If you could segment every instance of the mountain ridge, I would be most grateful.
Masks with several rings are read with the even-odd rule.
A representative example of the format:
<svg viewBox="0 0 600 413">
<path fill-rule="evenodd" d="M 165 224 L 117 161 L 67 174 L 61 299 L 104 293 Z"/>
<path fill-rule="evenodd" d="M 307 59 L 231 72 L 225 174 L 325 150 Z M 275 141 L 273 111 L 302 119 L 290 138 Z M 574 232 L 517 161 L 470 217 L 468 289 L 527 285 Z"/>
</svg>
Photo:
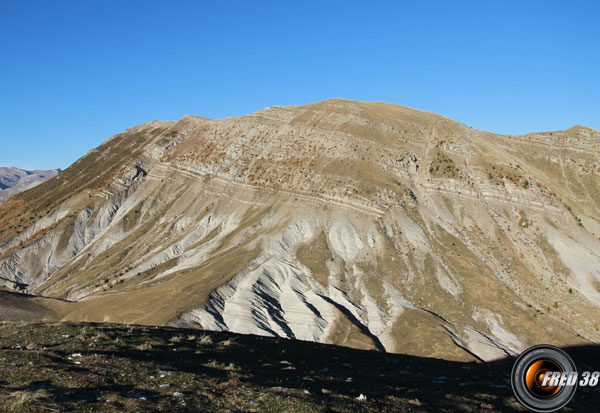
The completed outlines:
<svg viewBox="0 0 600 413">
<path fill-rule="evenodd" d="M 59 319 L 167 324 L 287 337 L 453 359 L 491 359 L 519 353 L 526 345 L 542 341 L 568 345 L 597 342 L 600 295 L 598 202 L 600 132 L 574 127 L 568 130 L 519 135 L 500 135 L 479 131 L 445 117 L 390 104 L 335 99 L 302 106 L 269 107 L 249 115 L 215 120 L 186 116 L 177 121 L 144 123 L 112 137 L 53 179 L 0 207 L 0 282 L 10 288 L 74 301 L 47 304 Z"/>
<path fill-rule="evenodd" d="M 6 167 L 0 166 L 0 203 L 17 193 L 24 191 L 36 185 L 40 184 L 44 180 L 48 179 L 61 171 L 61 169 L 57 168 L 49 170 L 28 170 L 12 167 Z"/>
</svg>

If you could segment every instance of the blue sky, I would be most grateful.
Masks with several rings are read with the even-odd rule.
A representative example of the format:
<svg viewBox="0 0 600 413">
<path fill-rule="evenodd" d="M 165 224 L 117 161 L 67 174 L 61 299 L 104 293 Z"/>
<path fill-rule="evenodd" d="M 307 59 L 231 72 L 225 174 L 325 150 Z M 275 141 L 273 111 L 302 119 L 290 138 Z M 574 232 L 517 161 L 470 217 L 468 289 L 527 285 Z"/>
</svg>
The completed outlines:
<svg viewBox="0 0 600 413">
<path fill-rule="evenodd" d="M 577 122 L 600 130 L 600 1 L 415 1 L 411 2 L 299 1 L 252 2 L 248 1 L 14 1 L 0 0 L 0 165 L 28 168 L 64 168 L 109 137 L 132 126 L 155 119 L 173 120 L 189 114 L 218 118 L 249 113 L 271 105 L 303 104 L 335 97 L 372 101 L 385 101 L 439 113 L 479 129 L 511 134 L 568 128 Z"/>
</svg>

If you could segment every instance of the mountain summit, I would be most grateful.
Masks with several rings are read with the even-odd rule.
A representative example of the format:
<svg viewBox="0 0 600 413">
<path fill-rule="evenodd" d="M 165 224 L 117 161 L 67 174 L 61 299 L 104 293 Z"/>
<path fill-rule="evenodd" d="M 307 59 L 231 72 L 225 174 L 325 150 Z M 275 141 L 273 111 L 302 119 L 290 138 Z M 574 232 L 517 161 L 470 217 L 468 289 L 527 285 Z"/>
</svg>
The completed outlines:
<svg viewBox="0 0 600 413">
<path fill-rule="evenodd" d="M 563 346 L 598 342 L 600 315 L 600 132 L 580 126 L 561 131 L 511 136 L 479 131 L 445 117 L 391 104 L 336 99 L 302 106 L 271 107 L 246 116 L 214 120 L 189 115 L 175 122 L 152 121 L 115 135 L 56 176 L 0 205 L 0 286 L 54 299 L 34 299 L 57 319 L 162 324 L 285 337 L 455 360 L 489 360 L 515 354 L 540 341 Z"/>
</svg>

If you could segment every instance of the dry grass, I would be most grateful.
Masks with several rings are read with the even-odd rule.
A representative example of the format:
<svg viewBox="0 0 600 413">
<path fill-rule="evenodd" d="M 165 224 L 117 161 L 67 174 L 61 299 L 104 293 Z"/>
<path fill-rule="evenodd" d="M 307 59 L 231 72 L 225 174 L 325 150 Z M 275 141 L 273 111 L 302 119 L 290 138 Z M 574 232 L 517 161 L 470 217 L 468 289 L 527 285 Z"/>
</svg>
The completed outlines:
<svg viewBox="0 0 600 413">
<path fill-rule="evenodd" d="M 6 400 L 3 404 L 3 411 L 10 413 L 21 413 L 27 411 L 52 412 L 57 412 L 61 411 L 59 406 L 52 400 L 49 392 L 45 390 L 41 389 L 39 390 L 25 390 L 12 392 L 8 394 Z"/>
<path fill-rule="evenodd" d="M 84 326 L 70 323 L 48 325 L 7 323 L 0 325 L 0 370 L 0 410 L 10 412 L 92 411 L 106 412 L 167 411 L 173 412 L 196 411 L 352 412 L 357 411 L 376 412 L 437 411 L 489 411 L 512 412 L 520 409 L 504 380 L 510 373 L 510 363 L 491 365 L 457 362 L 355 349 L 298 341 L 210 332 L 202 332 L 202 337 L 211 337 L 212 345 L 195 340 L 172 341 L 173 337 L 198 336 L 197 330 L 94 324 L 85 325 L 88 338 L 104 335 L 109 337 L 90 351 L 89 343 L 74 339 Z M 594 409 L 595 396 L 584 389 L 577 394 L 577 409 Z M 42 346 L 36 350 L 15 348 L 16 343 L 31 341 L 33 336 Z M 140 351 L 135 348 L 146 342 L 154 343 L 151 349 Z M 80 352 L 79 366 L 67 357 Z M 237 343 L 233 346 L 219 345 L 228 340 Z M 122 338 L 117 345 L 114 337 Z"/>
<path fill-rule="evenodd" d="M 213 341 L 211 336 L 209 335 L 202 335 L 198 341 L 199 344 L 204 345 L 209 345 L 213 344 Z"/>
<path fill-rule="evenodd" d="M 228 338 L 228 339 L 223 341 L 218 344 L 223 347 L 228 347 L 232 346 L 237 345 L 236 340 L 232 338 Z"/>
</svg>

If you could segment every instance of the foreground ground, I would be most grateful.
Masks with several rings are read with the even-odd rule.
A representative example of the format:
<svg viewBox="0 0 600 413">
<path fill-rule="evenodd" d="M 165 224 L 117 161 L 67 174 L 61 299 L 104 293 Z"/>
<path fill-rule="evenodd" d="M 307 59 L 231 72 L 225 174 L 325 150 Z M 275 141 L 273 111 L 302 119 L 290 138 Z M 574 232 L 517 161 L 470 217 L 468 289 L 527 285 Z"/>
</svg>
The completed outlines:
<svg viewBox="0 0 600 413">
<path fill-rule="evenodd" d="M 402 411 L 421 412 L 444 411 L 524 411 L 512 396 L 509 379 L 511 363 L 485 364 L 452 362 L 297 341 L 175 328 L 79 323 L 45 323 L 4 322 L 0 326 L 0 410 L 17 412 L 28 411 L 282 411 Z M 596 395 L 580 390 L 566 411 L 593 411 Z"/>
</svg>

